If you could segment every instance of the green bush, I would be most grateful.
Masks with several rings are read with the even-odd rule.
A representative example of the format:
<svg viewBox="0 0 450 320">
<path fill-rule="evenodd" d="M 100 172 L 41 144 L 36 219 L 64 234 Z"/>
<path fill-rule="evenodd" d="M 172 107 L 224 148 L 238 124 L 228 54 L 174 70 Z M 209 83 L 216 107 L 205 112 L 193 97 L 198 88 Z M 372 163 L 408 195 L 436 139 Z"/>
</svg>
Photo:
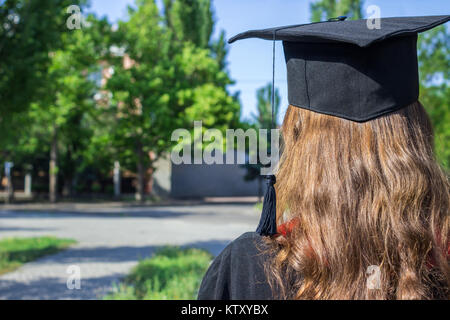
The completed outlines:
<svg viewBox="0 0 450 320">
<path fill-rule="evenodd" d="M 105 297 L 105 299 L 118 300 L 174 300 L 195 299 L 202 278 L 208 267 L 212 257 L 208 252 L 198 249 L 182 249 L 178 247 L 164 247 L 156 252 L 154 257 L 140 261 L 139 263 L 126 278 L 123 283 L 115 287 L 113 293 Z"/>
</svg>

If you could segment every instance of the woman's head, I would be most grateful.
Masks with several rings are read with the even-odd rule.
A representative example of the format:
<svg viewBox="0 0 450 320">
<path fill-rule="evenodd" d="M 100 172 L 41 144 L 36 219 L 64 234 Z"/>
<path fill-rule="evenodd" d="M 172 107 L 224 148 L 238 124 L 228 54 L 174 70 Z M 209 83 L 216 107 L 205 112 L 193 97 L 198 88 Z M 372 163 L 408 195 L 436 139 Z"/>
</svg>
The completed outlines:
<svg viewBox="0 0 450 320">
<path fill-rule="evenodd" d="M 442 297 L 448 295 L 445 288 L 449 282 L 449 272 L 446 254 L 448 234 L 449 186 L 448 178 L 436 162 L 433 155 L 433 137 L 430 122 L 422 106 L 417 102 L 398 111 L 367 122 L 359 123 L 290 106 L 286 114 L 282 128 L 284 147 L 277 175 L 277 210 L 278 223 L 295 218 L 299 223 L 297 228 L 287 236 L 277 238 L 275 243 L 282 248 L 268 267 L 272 279 L 280 286 L 282 296 L 289 298 L 323 299 L 386 298 L 401 299 Z M 380 280 L 375 290 L 367 287 L 368 270 L 375 270 Z"/>
</svg>

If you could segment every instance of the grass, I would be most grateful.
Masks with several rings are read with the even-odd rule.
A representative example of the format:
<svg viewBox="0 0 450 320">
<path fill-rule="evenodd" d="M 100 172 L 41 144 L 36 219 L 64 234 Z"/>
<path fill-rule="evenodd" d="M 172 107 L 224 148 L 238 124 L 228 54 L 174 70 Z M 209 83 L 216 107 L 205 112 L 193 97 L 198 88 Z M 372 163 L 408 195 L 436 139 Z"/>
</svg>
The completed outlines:
<svg viewBox="0 0 450 320">
<path fill-rule="evenodd" d="M 154 256 L 148 259 L 142 260 L 139 263 L 119 286 L 115 286 L 113 292 L 105 297 L 106 300 L 177 300 L 196 299 L 198 290 L 201 280 L 209 265 L 212 259 L 212 255 L 202 249 L 182 249 L 178 247 L 165 247 L 156 252 Z"/>
<path fill-rule="evenodd" d="M 69 239 L 61 239 L 53 237 L 37 237 L 33 238 L 6 238 L 0 240 L 0 274 L 1 274 L 15 270 L 23 264 L 37 259 L 43 256 L 56 253 L 64 249 L 75 243 L 76 241 Z"/>
</svg>

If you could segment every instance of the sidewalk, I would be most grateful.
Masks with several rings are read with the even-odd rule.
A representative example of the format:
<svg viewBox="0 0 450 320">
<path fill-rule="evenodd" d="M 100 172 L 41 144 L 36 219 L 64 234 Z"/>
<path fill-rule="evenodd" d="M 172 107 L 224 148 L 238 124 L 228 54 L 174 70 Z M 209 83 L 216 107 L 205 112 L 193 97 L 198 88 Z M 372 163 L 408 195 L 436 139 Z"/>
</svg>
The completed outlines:
<svg viewBox="0 0 450 320">
<path fill-rule="evenodd" d="M 99 204 L 74 204 L 40 205 L 34 204 L 15 206 L 7 211 L 4 205 L 0 210 L 0 238 L 16 236 L 27 237 L 48 235 L 75 239 L 79 242 L 73 247 L 60 253 L 26 264 L 17 270 L 0 276 L 0 299 L 99 299 L 112 288 L 113 282 L 119 282 L 137 263 L 139 259 L 150 256 L 156 249 L 167 244 L 198 247 L 206 249 L 216 255 L 232 240 L 244 232 L 254 230 L 260 216 L 252 204 L 210 204 L 202 202 L 201 205 L 158 206 L 150 207 L 130 205 L 126 206 L 117 203 Z M 71 290 L 67 288 L 68 268 L 74 265 L 81 269 L 81 290 Z"/>
<path fill-rule="evenodd" d="M 76 202 L 68 202 L 64 201 L 55 203 L 45 202 L 29 202 L 6 204 L 0 203 L 0 211 L 35 211 L 58 212 L 70 212 L 75 211 L 85 212 L 106 211 L 110 209 L 116 209 L 133 208 L 137 207 L 146 208 L 152 207 L 183 206 L 194 206 L 216 204 L 255 204 L 259 201 L 258 197 L 208 197 L 210 198 L 198 199 L 188 199 L 184 200 L 176 199 L 164 200 L 156 202 L 152 202 L 148 201 L 143 203 L 130 201 L 110 201 L 88 202 L 84 201 Z"/>
</svg>

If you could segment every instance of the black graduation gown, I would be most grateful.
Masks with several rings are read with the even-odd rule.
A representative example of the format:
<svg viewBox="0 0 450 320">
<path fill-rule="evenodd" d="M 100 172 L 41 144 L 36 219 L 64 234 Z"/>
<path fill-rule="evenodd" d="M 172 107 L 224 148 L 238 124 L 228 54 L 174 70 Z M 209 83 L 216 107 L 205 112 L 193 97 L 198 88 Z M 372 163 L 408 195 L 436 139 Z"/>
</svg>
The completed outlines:
<svg viewBox="0 0 450 320">
<path fill-rule="evenodd" d="M 264 251 L 266 247 L 261 236 L 253 232 L 249 232 L 242 235 L 227 246 L 213 261 L 205 275 L 201 284 L 198 295 L 198 300 L 267 300 L 274 299 L 264 271 L 263 264 L 269 257 Z"/>
</svg>

